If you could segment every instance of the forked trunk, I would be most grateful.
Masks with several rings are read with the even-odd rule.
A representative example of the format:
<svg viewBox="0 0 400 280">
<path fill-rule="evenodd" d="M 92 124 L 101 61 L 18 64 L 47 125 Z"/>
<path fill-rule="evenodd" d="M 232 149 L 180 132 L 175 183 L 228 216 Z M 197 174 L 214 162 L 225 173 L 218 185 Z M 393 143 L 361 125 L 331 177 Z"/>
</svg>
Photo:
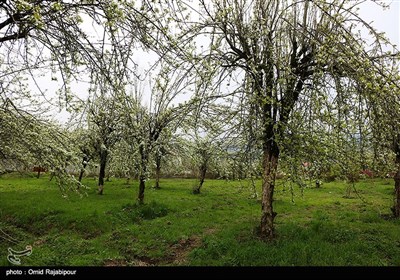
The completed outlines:
<svg viewBox="0 0 400 280">
<path fill-rule="evenodd" d="M 262 186 L 262 212 L 260 228 L 260 235 L 262 239 L 271 240 L 275 237 L 274 220 L 276 214 L 273 210 L 273 198 L 276 175 L 278 163 L 279 153 L 279 149 L 277 146 L 276 142 L 269 140 L 265 145 L 263 149 L 263 163 Z"/>
<path fill-rule="evenodd" d="M 98 194 L 101 195 L 103 194 L 104 184 L 105 172 L 107 160 L 107 151 L 105 150 L 101 152 L 100 159 L 100 167 L 98 183 Z"/>
</svg>

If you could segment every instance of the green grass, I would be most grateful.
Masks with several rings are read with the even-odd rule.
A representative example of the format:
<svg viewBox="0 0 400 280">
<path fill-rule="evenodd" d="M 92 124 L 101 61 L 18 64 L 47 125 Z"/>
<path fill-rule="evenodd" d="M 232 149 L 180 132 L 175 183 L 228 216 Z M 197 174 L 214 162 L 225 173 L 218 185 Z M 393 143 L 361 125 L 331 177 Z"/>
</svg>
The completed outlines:
<svg viewBox="0 0 400 280">
<path fill-rule="evenodd" d="M 32 255 L 20 257 L 22 264 L 27 266 L 44 265 L 175 265 L 238 266 L 400 266 L 400 221 L 390 218 L 390 208 L 393 202 L 393 180 L 366 180 L 355 185 L 363 201 L 354 192 L 350 198 L 345 198 L 347 184 L 339 182 L 325 183 L 320 189 L 306 188 L 301 192 L 295 187 L 293 194 L 287 185 L 278 184 L 275 195 L 276 223 L 277 239 L 269 244 L 259 240 L 255 232 L 260 219 L 260 200 L 252 199 L 251 187 L 245 182 L 230 182 L 219 180 L 206 180 L 200 195 L 190 193 L 195 180 L 181 179 L 166 179 L 161 181 L 161 189 L 157 191 L 147 186 L 144 205 L 136 205 L 138 183 L 127 186 L 125 180 L 114 179 L 106 183 L 103 197 L 96 194 L 96 180 L 86 178 L 84 183 L 90 187 L 85 196 L 70 193 L 64 198 L 54 182 L 50 182 L 46 176 L 39 179 L 12 175 L 0 178 L 0 266 L 10 265 L 7 260 L 8 248 L 23 250 L 26 245 L 33 245 Z M 258 192 L 260 195 L 260 182 L 258 182 Z"/>
</svg>

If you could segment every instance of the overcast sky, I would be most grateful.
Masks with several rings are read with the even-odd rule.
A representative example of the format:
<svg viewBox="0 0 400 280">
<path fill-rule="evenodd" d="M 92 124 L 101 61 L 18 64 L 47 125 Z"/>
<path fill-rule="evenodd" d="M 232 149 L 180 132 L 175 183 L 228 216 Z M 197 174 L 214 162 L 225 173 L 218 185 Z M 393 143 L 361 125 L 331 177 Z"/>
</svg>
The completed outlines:
<svg viewBox="0 0 400 280">
<path fill-rule="evenodd" d="M 379 32 L 385 32 L 390 41 L 400 47 L 400 0 L 393 0 L 379 1 L 389 5 L 389 9 L 384 9 L 372 1 L 368 0 L 361 4 L 359 13 L 362 18 L 376 28 Z M 55 112 L 59 110 L 54 110 L 55 118 L 63 123 L 67 121 L 68 117 L 68 113 L 63 110 L 59 113 Z M 149 62 L 144 53 L 140 53 L 137 57 L 139 65 L 143 67 L 148 67 Z M 78 86 L 81 87 L 81 92 L 85 87 L 87 90 L 87 85 Z M 73 86 L 73 91 L 75 88 L 77 85 Z"/>
<path fill-rule="evenodd" d="M 390 5 L 390 8 L 384 10 L 379 6 L 372 1 L 367 1 L 360 6 L 360 15 L 366 22 L 371 22 L 374 27 L 379 31 L 385 32 L 391 41 L 399 47 L 400 45 L 400 0 L 387 0 L 385 1 L 379 1 Z"/>
</svg>

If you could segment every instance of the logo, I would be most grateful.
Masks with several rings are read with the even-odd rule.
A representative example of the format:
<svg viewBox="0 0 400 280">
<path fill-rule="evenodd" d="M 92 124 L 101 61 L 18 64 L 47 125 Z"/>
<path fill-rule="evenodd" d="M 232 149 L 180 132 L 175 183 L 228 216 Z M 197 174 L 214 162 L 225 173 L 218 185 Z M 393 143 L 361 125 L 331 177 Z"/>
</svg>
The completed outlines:
<svg viewBox="0 0 400 280">
<path fill-rule="evenodd" d="M 21 263 L 20 257 L 25 256 L 30 256 L 32 253 L 32 247 L 31 245 L 27 245 L 25 248 L 25 250 L 19 251 L 13 250 L 12 248 L 8 248 L 8 253 L 9 251 L 7 258 L 9 262 L 15 265 L 20 265 Z"/>
</svg>

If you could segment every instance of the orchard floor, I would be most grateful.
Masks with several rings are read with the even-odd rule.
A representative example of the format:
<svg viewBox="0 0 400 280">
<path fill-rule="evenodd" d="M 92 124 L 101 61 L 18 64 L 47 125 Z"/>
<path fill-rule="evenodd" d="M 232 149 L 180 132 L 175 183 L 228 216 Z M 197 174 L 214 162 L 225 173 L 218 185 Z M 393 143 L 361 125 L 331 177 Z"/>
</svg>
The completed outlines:
<svg viewBox="0 0 400 280">
<path fill-rule="evenodd" d="M 71 192 L 65 199 L 54 181 L 45 176 L 39 178 L 4 175 L 0 180 L 0 266 L 10 265 L 7 259 L 8 249 L 23 250 L 28 245 L 32 245 L 32 255 L 20 257 L 22 265 L 29 266 L 65 265 L 86 266 L 244 266 L 400 266 L 400 220 L 391 219 L 390 208 L 393 202 L 393 179 L 366 180 L 355 184 L 359 195 L 353 192 L 349 197 L 345 197 L 348 184 L 341 182 L 324 183 L 321 188 L 306 187 L 302 190 L 279 183 L 276 189 L 275 209 L 278 214 L 276 220 L 277 239 L 267 244 L 257 238 L 256 229 L 260 219 L 260 201 L 253 198 L 250 184 L 246 181 L 206 180 L 200 195 L 194 195 L 190 192 L 196 180 L 182 179 L 166 179 L 161 181 L 161 189 L 155 191 L 152 187 L 153 181 L 148 182 L 145 195 L 145 206 L 135 205 L 138 187 L 138 182 L 126 186 L 126 180 L 116 178 L 106 183 L 103 196 L 96 195 L 96 180 L 87 177 L 84 182 L 89 188 L 83 197 Z M 260 181 L 257 191 L 260 196 Z"/>
</svg>

